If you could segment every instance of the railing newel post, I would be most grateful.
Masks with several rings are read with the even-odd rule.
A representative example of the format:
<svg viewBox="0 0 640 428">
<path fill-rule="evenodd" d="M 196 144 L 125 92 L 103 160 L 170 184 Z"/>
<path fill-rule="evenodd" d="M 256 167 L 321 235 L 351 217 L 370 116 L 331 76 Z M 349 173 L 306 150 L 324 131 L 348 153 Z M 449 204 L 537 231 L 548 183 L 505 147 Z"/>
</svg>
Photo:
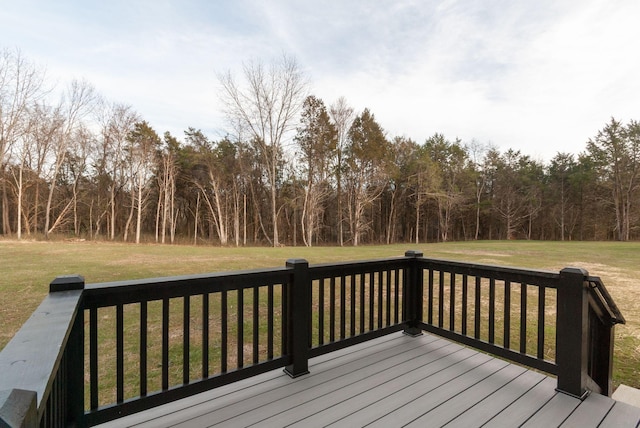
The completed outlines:
<svg viewBox="0 0 640 428">
<path fill-rule="evenodd" d="M 423 253 L 419 251 L 411 250 L 404 253 L 409 262 L 407 269 L 407 281 L 405 289 L 407 296 L 405 300 L 405 319 L 407 326 L 403 332 L 405 334 L 413 337 L 423 335 L 422 330 L 418 325 L 422 321 L 423 281 L 423 270 L 418 264 L 418 259 L 423 257 Z"/>
<path fill-rule="evenodd" d="M 68 393 L 68 399 L 63 401 L 67 403 L 65 411 L 67 415 L 67 421 L 71 426 L 78 427 L 82 427 L 86 426 L 84 415 L 84 317 L 81 298 L 79 307 L 74 319 L 67 343 L 66 350 L 66 372 L 68 375 L 66 382 L 66 386 Z M 57 276 L 50 284 L 50 293 L 77 290 L 83 290 L 85 285 L 85 280 L 83 276 L 77 275 Z"/>
<path fill-rule="evenodd" d="M 290 377 L 295 378 L 309 373 L 308 367 L 310 334 L 309 328 L 311 318 L 310 314 L 311 306 L 311 283 L 309 275 L 309 264 L 307 260 L 303 259 L 290 259 L 286 261 L 286 267 L 293 270 L 291 283 L 286 287 L 287 317 L 287 352 L 290 358 L 290 364 L 286 366 L 284 370 Z"/>
<path fill-rule="evenodd" d="M 567 267 L 560 271 L 560 281 L 557 288 L 557 323 L 556 346 L 556 361 L 558 368 L 557 390 L 570 395 L 583 399 L 588 393 L 586 386 L 588 382 L 588 334 L 589 330 L 588 309 L 588 291 L 584 281 L 588 278 L 588 273 L 585 269 Z"/>
</svg>

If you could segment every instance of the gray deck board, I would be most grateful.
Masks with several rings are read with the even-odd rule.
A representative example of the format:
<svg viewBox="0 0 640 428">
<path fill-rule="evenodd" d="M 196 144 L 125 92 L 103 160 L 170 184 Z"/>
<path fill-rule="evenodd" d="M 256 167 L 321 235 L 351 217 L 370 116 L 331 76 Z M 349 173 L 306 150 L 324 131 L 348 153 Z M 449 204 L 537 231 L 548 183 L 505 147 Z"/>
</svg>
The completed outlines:
<svg viewBox="0 0 640 428">
<path fill-rule="evenodd" d="M 482 381 L 508 365 L 506 362 L 495 359 L 490 360 L 443 383 L 436 388 L 421 394 L 422 391 L 416 390 L 412 395 L 416 397 L 415 399 L 407 402 L 405 397 L 405 404 L 397 407 L 391 412 L 386 414 L 378 419 L 371 425 L 374 427 L 388 427 L 396 424 L 403 426 L 417 419 L 432 410 L 452 399 L 468 388 Z M 397 393 L 399 399 L 402 393 Z"/>
<path fill-rule="evenodd" d="M 430 359 L 421 359 L 413 363 L 414 367 L 404 371 L 401 375 L 395 376 L 390 371 L 389 375 L 375 380 L 377 384 L 362 388 L 358 385 L 354 385 L 342 391 L 343 395 L 335 406 L 327 407 L 318 405 L 312 414 L 305 414 L 305 418 L 296 420 L 291 426 L 300 427 L 308 426 L 311 422 L 320 426 L 324 426 L 347 417 L 355 411 L 374 405 L 402 387 L 415 380 L 443 370 L 474 355 L 473 351 L 455 346 L 447 346 L 431 353 Z"/>
<path fill-rule="evenodd" d="M 325 372 L 300 378 L 294 388 L 285 388 L 279 398 L 271 397 L 267 400 L 255 400 L 258 405 L 245 406 L 241 403 L 226 410 L 234 414 L 234 422 L 241 426 L 245 426 L 268 421 L 276 426 L 281 423 L 290 423 L 292 418 L 304 411 L 302 407 L 315 408 L 316 404 L 311 401 L 321 402 L 322 406 L 330 406 L 337 403 L 345 397 L 345 390 L 354 384 L 365 390 L 371 387 L 372 383 L 377 383 L 386 376 L 397 377 L 407 370 L 416 358 L 423 355 L 446 353 L 437 351 L 448 343 L 443 340 L 438 340 L 421 347 L 402 352 L 402 348 L 395 348 L 397 354 L 390 357 L 381 356 L 374 360 L 364 358 L 356 361 L 360 367 L 355 369 L 349 364 L 330 372 Z M 224 421 L 224 418 L 218 418 L 216 412 L 209 415 L 220 421 Z M 334 374 L 339 371 L 338 377 Z"/>
<path fill-rule="evenodd" d="M 519 376 L 495 392 L 487 396 L 481 397 L 481 401 L 459 415 L 452 415 L 452 420 L 445 425 L 448 428 L 465 428 L 473 426 L 480 426 L 487 422 L 501 411 L 509 406 L 532 388 L 545 379 L 544 375 L 540 373 L 531 371 L 527 371 L 523 375 Z"/>
<path fill-rule="evenodd" d="M 238 402 L 233 404 L 190 420 L 188 426 L 202 426 L 201 423 L 207 423 L 211 426 L 220 425 L 233 418 L 234 422 L 240 426 L 249 426 L 267 419 L 293 407 L 299 407 L 315 397 L 323 397 L 327 400 L 335 399 L 336 395 L 343 394 L 342 389 L 351 383 L 365 379 L 378 379 L 380 372 L 385 370 L 393 372 L 395 377 L 401 373 L 403 363 L 429 353 L 429 350 L 443 347 L 447 342 L 441 339 L 427 342 L 426 346 L 415 346 L 407 336 L 399 341 L 398 345 L 404 344 L 404 346 L 396 346 L 367 356 L 351 355 L 349 361 L 332 361 L 331 367 L 319 367 L 307 376 L 300 377 L 293 382 L 289 379 L 289 383 L 283 387 L 266 394 L 252 396 L 249 402 Z M 216 421 L 215 424 L 204 421 Z"/>
<path fill-rule="evenodd" d="M 514 365 L 509 364 L 502 368 L 476 384 L 427 412 L 425 412 L 419 417 L 412 421 L 408 426 L 423 427 L 427 425 L 438 426 L 442 426 L 449 422 L 453 417 L 453 415 L 459 415 L 475 405 L 481 400 L 511 382 L 525 373 L 527 369 Z"/>
<path fill-rule="evenodd" d="M 640 420 L 640 409 L 594 394 L 582 401 L 555 391 L 557 380 L 428 334 L 415 338 L 393 334 L 310 360 L 310 374 L 292 380 L 279 369 L 105 424 L 101 427 L 234 427 L 253 426 L 268 427 L 365 426 L 439 426 L 456 427 L 489 426 L 510 427 L 525 424 L 529 426 L 599 426 L 636 426 Z"/>
<path fill-rule="evenodd" d="M 580 405 L 581 401 L 577 398 L 562 393 L 558 393 L 550 400 L 529 419 L 522 427 L 531 428 L 551 426 L 558 426 L 562 424 L 576 408 Z"/>
<path fill-rule="evenodd" d="M 362 407 L 375 399 L 379 398 L 380 388 L 387 389 L 393 389 L 393 383 L 401 379 L 409 379 L 422 373 L 436 370 L 439 361 L 441 365 L 452 364 L 450 357 L 453 352 L 460 352 L 457 347 L 443 346 L 430 352 L 418 361 L 422 362 L 429 362 L 420 367 L 415 367 L 416 361 L 415 357 L 406 360 L 400 364 L 386 367 L 384 371 L 378 371 L 370 375 L 356 372 L 352 375 L 346 375 L 338 382 L 339 388 L 333 387 L 329 389 L 311 388 L 296 398 L 295 402 L 279 407 L 280 412 L 270 417 L 259 415 L 252 423 L 258 422 L 276 426 L 291 425 L 300 422 L 302 426 L 308 426 L 309 420 L 318 425 L 324 420 L 325 424 L 336 420 L 337 416 L 345 411 L 349 412 L 354 408 Z M 328 410 L 323 414 L 319 415 L 324 409 Z M 376 394 L 372 394 L 368 391 L 376 391 Z M 246 419 L 240 418 L 241 423 Z"/>
<path fill-rule="evenodd" d="M 501 411 L 493 418 L 488 421 L 485 426 L 490 427 L 508 427 L 519 426 L 524 423 L 539 409 L 543 406 L 557 394 L 555 390 L 556 384 L 556 380 L 552 378 L 546 378 L 521 396 L 511 404 Z"/>
<path fill-rule="evenodd" d="M 483 354 L 476 354 L 428 377 L 422 378 L 399 390 L 390 394 L 374 403 L 376 405 L 370 405 L 351 414 L 347 417 L 329 426 L 343 426 L 348 427 L 365 425 L 376 422 L 386 415 L 393 412 L 407 403 L 408 399 L 435 391 L 432 400 L 437 401 L 448 392 L 442 390 L 441 385 L 446 389 L 447 384 L 466 373 L 470 372 L 483 364 L 489 362 L 491 358 Z M 392 425 L 397 426 L 394 422 Z"/>
<path fill-rule="evenodd" d="M 602 420 L 609 412 L 615 403 L 613 400 L 599 394 L 590 394 L 581 404 L 564 422 L 561 426 L 564 427 L 576 427 L 587 426 L 595 420 Z"/>
<path fill-rule="evenodd" d="M 605 418 L 600 426 L 605 427 L 612 427 L 621 428 L 630 427 L 635 428 L 640 426 L 640 408 L 621 402 L 616 402 Z"/>
</svg>

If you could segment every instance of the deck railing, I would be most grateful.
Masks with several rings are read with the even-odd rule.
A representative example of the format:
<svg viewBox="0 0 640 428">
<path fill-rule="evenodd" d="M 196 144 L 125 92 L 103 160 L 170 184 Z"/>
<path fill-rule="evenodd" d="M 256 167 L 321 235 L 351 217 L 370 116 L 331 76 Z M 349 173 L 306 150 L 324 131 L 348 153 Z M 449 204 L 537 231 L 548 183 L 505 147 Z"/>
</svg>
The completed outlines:
<svg viewBox="0 0 640 428">
<path fill-rule="evenodd" d="M 556 273 L 428 259 L 418 252 L 406 252 L 405 257 L 309 266 L 305 260 L 292 259 L 282 268 L 84 285 L 82 277 L 59 277 L 51 285 L 50 294 L 0 354 L 0 421 L 19 426 L 91 426 L 281 367 L 292 377 L 308 374 L 310 358 L 399 330 L 411 335 L 431 332 L 558 377 L 558 390 L 580 397 L 588 390 L 610 395 L 614 324 L 625 322 L 600 280 L 579 269 L 568 268 Z"/>
</svg>

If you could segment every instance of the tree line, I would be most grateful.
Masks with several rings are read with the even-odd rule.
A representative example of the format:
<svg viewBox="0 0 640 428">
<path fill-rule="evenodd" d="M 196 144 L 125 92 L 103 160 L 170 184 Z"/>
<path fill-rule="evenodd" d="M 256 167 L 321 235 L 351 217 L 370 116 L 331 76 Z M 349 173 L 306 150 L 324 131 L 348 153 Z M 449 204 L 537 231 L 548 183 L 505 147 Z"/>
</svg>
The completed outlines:
<svg viewBox="0 0 640 428">
<path fill-rule="evenodd" d="M 328 105 L 321 98 L 309 94 L 309 83 L 296 61 L 286 56 L 269 65 L 258 62 L 246 63 L 240 78 L 229 72 L 219 75 L 220 96 L 230 131 L 224 139 L 212 139 L 199 129 L 188 128 L 181 137 L 159 133 L 128 105 L 105 101 L 87 81 L 73 81 L 54 104 L 43 72 L 16 51 L 0 50 L 0 234 L 20 239 L 55 235 L 102 240 L 206 243 L 224 245 L 353 245 L 383 243 L 494 239 L 583 240 L 628 240 L 638 238 L 639 208 L 640 124 L 633 120 L 625 124 L 613 118 L 588 142 L 582 154 L 560 153 L 546 163 L 514 150 L 501 151 L 490 144 L 452 139 L 437 133 L 420 143 L 406 137 L 389 137 L 368 108 L 357 113 L 343 97 Z"/>
</svg>

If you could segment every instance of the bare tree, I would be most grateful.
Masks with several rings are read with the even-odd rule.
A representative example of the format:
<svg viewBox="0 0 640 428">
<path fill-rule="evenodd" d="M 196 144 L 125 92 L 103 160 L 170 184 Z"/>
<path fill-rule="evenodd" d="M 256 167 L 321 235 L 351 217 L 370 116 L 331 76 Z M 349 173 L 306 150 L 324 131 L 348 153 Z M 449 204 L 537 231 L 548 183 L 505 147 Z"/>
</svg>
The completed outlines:
<svg viewBox="0 0 640 428">
<path fill-rule="evenodd" d="M 279 168 L 280 158 L 285 138 L 294 125 L 294 121 L 306 96 L 307 80 L 294 58 L 283 56 L 280 62 L 274 64 L 267 70 L 261 62 L 252 62 L 244 65 L 244 84 L 240 85 L 229 72 L 218 77 L 222 86 L 222 101 L 224 105 L 224 111 L 233 126 L 239 126 L 249 132 L 262 158 L 270 189 L 270 199 L 273 233 L 271 243 L 275 246 L 279 246 L 278 224 L 278 207 L 277 203 Z"/>
<path fill-rule="evenodd" d="M 128 162 L 131 168 L 130 177 L 131 207 L 129 218 L 125 227 L 125 232 L 124 239 L 126 240 L 134 209 L 136 212 L 136 235 L 135 242 L 140 244 L 142 225 L 142 216 L 147 203 L 150 191 L 149 185 L 153 177 L 154 159 L 155 154 L 161 143 L 160 139 L 156 132 L 149 125 L 146 121 L 142 121 L 135 124 L 132 130 L 127 137 L 127 146 Z"/>
<path fill-rule="evenodd" d="M 6 49 L 0 51 L 0 185 L 2 212 L 2 233 L 11 234 L 11 226 L 9 220 L 9 205 L 7 191 L 7 176 L 6 171 L 9 155 L 12 147 L 21 136 L 28 118 L 30 107 L 45 95 L 44 86 L 44 73 L 33 64 L 27 61 L 18 50 L 14 51 Z"/>
<path fill-rule="evenodd" d="M 156 175 L 158 190 L 158 197 L 156 209 L 156 233 L 155 240 L 164 244 L 166 239 L 167 226 L 169 229 L 170 241 L 173 245 L 175 239 L 176 223 L 176 185 L 178 170 L 176 155 L 179 149 L 179 141 L 168 132 L 164 133 L 164 147 L 159 155 L 158 164 L 158 171 Z"/>
<path fill-rule="evenodd" d="M 70 204 L 65 207 L 56 220 L 51 225 L 51 212 L 54 192 L 56 188 L 57 177 L 69 151 L 72 146 L 75 137 L 79 135 L 77 133 L 81 126 L 83 117 L 89 113 L 94 108 L 97 97 L 95 90 L 87 81 L 80 81 L 74 80 L 69 87 L 56 113 L 61 116 L 64 124 L 55 140 L 53 149 L 54 153 L 54 162 L 52 168 L 52 174 L 49 189 L 49 194 L 45 211 L 45 223 L 44 232 L 46 238 L 52 232 L 59 223 L 60 218 L 65 215 L 70 206 Z"/>
<path fill-rule="evenodd" d="M 110 240 L 114 240 L 116 233 L 116 223 L 118 211 L 118 194 L 128 180 L 126 163 L 126 144 L 128 135 L 133 129 L 135 123 L 139 121 L 139 115 L 129 106 L 115 103 L 102 105 L 99 113 L 100 133 L 99 155 L 96 161 L 96 172 L 99 182 L 103 183 L 107 194 L 104 206 L 99 206 L 100 212 L 96 221 L 100 222 L 104 217 L 108 218 L 107 225 L 107 232 Z M 100 230 L 100 223 L 96 223 L 96 231 Z"/>
<path fill-rule="evenodd" d="M 344 245 L 343 221 L 342 190 L 342 181 L 344 158 L 344 149 L 347 142 L 349 129 L 353 121 L 354 115 L 354 110 L 347 103 L 345 97 L 340 97 L 335 103 L 330 106 L 329 113 L 335 125 L 337 132 L 336 165 L 335 169 L 336 173 L 337 209 L 338 219 L 337 217 L 338 227 L 338 239 L 340 246 Z"/>
<path fill-rule="evenodd" d="M 485 144 L 473 139 L 471 142 L 465 145 L 465 149 L 469 157 L 471 173 L 473 177 L 475 193 L 475 228 L 474 239 L 477 241 L 480 234 L 480 210 L 482 199 L 488 179 L 483 161 L 487 153 L 491 148 L 490 144 Z"/>
</svg>

